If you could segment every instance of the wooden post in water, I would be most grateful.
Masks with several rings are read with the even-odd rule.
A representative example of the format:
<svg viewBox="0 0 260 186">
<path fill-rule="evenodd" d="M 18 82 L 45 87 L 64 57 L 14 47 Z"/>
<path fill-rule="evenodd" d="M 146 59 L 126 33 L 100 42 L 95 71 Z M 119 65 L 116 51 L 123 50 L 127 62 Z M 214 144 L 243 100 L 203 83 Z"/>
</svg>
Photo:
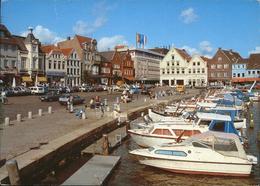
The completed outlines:
<svg viewBox="0 0 260 186">
<path fill-rule="evenodd" d="M 109 155 L 109 146 L 108 135 L 107 134 L 103 134 L 103 155 Z"/>
<path fill-rule="evenodd" d="M 126 135 L 128 135 L 128 131 L 130 128 L 130 121 L 128 119 L 126 122 Z"/>
<path fill-rule="evenodd" d="M 20 175 L 19 174 L 18 165 L 16 160 L 10 160 L 6 162 L 6 167 L 7 169 L 10 182 L 11 185 L 20 185 L 21 183 Z"/>
<path fill-rule="evenodd" d="M 250 124 L 249 122 L 250 128 L 254 128 L 254 122 L 253 117 L 253 113 L 250 113 Z"/>
</svg>

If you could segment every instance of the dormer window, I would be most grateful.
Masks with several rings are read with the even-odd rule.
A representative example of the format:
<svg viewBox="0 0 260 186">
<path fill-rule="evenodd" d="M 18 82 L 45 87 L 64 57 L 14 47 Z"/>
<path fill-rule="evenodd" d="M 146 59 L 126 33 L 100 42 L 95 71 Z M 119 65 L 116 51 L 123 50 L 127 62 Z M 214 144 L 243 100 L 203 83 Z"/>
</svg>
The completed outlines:
<svg viewBox="0 0 260 186">
<path fill-rule="evenodd" d="M 218 57 L 218 62 L 222 62 L 222 57 Z"/>
</svg>

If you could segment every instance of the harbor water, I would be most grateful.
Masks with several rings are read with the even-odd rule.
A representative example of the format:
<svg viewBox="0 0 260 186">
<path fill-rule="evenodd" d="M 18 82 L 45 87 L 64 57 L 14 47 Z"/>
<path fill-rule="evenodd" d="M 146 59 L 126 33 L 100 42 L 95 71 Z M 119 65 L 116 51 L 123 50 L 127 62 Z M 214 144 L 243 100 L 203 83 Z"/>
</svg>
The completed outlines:
<svg viewBox="0 0 260 186">
<path fill-rule="evenodd" d="M 139 185 L 253 185 L 260 184 L 260 163 L 254 166 L 252 172 L 251 176 L 246 178 L 232 177 L 215 176 L 195 175 L 187 175 L 168 172 L 160 169 L 154 168 L 139 164 L 138 159 L 134 156 L 129 154 L 128 152 L 135 149 L 140 148 L 130 137 L 125 141 L 124 141 L 120 147 L 113 152 L 113 155 L 121 156 L 121 162 L 115 170 L 108 183 L 108 185 L 118 185 L 122 186 Z M 247 153 L 251 154 L 255 156 L 260 160 L 260 141 L 257 141 L 257 132 L 260 131 L 260 102 L 256 103 L 253 103 L 246 115 L 248 123 L 248 127 L 251 119 L 251 112 L 253 115 L 254 128 L 247 128 L 247 135 L 249 143 L 247 150 L 246 148 Z"/>
</svg>

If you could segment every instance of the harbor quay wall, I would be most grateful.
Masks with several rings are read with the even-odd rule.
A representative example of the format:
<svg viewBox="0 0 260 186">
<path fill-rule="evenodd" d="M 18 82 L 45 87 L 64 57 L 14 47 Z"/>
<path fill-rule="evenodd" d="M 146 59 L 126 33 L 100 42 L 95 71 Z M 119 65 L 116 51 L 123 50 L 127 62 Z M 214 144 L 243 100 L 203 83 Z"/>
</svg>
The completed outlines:
<svg viewBox="0 0 260 186">
<path fill-rule="evenodd" d="M 71 132 L 51 141 L 47 144 L 43 145 L 36 149 L 33 149 L 25 153 L 20 155 L 15 158 L 18 163 L 19 173 L 22 181 L 27 180 L 31 178 L 41 178 L 52 171 L 54 167 L 58 165 L 61 161 L 67 158 L 76 154 L 80 154 L 85 148 L 92 144 L 99 139 L 105 134 L 109 133 L 125 125 L 130 121 L 140 117 L 142 112 L 147 113 L 149 108 L 161 104 L 165 104 L 169 102 L 181 100 L 190 98 L 200 94 L 189 94 L 187 95 L 183 95 L 180 97 L 174 97 L 168 100 L 156 100 L 151 104 L 138 107 L 130 109 L 123 113 L 119 113 L 121 117 L 121 115 L 127 116 L 127 118 L 121 121 L 117 118 L 115 119 L 111 117 L 106 117 L 103 119 L 96 122 L 93 126 L 84 128 L 84 127 Z M 8 184 L 9 182 L 8 174 L 5 166 L 0 168 L 0 178 L 1 184 Z"/>
</svg>

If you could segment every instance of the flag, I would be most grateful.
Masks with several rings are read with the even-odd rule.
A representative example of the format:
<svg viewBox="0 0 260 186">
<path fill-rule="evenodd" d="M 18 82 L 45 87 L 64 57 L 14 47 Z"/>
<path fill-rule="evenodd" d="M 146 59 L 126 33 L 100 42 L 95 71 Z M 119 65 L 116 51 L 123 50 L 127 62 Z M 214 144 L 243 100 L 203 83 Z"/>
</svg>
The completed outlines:
<svg viewBox="0 0 260 186">
<path fill-rule="evenodd" d="M 140 34 L 138 33 L 136 33 L 136 43 L 140 43 Z"/>
</svg>

